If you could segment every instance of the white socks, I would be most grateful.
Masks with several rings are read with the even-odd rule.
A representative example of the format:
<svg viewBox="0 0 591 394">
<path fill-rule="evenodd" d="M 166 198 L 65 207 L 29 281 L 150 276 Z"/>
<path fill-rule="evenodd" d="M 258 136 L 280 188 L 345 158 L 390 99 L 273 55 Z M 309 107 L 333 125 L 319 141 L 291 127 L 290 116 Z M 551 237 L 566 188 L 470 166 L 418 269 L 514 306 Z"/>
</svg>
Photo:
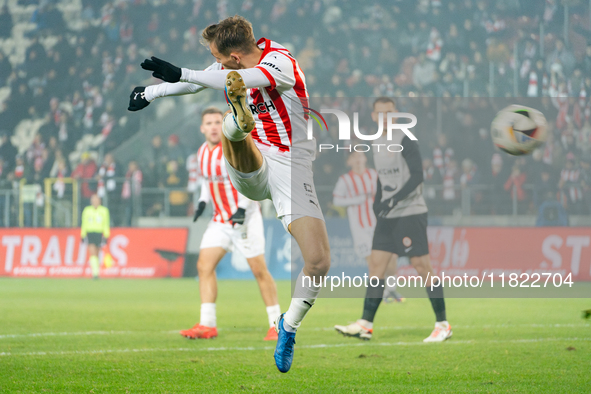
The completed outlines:
<svg viewBox="0 0 591 394">
<path fill-rule="evenodd" d="M 357 319 L 357 324 L 358 324 L 362 327 L 369 330 L 373 329 L 373 322 L 370 322 L 364 319 L 359 319 L 358 321 Z"/>
<path fill-rule="evenodd" d="M 243 140 L 247 137 L 249 133 L 244 132 L 237 127 L 236 123 L 232 114 L 228 113 L 223 120 L 222 130 L 227 139 L 234 142 Z"/>
<path fill-rule="evenodd" d="M 299 275 L 296 281 L 294 293 L 290 306 L 284 317 L 284 328 L 290 332 L 294 332 L 300 326 L 301 322 L 314 303 L 321 289 L 321 286 L 314 286 L 311 276 L 304 278 L 303 270 Z"/>
<path fill-rule="evenodd" d="M 440 321 L 442 322 L 437 322 L 436 321 L 435 326 L 441 328 L 446 329 L 450 326 L 449 325 L 448 321 Z"/>
<path fill-rule="evenodd" d="M 96 256 L 90 256 L 89 260 L 90 268 L 91 266 L 92 276 L 94 277 L 98 277 L 100 272 L 100 265 L 99 258 Z"/>
<path fill-rule="evenodd" d="M 279 304 L 271 306 L 267 306 L 266 309 L 268 317 L 269 327 L 274 327 L 275 320 L 278 318 L 281 313 L 281 310 Z"/>
<path fill-rule="evenodd" d="M 201 305 L 200 320 L 200 324 L 207 327 L 216 327 L 216 303 L 202 303 Z"/>
<path fill-rule="evenodd" d="M 216 314 L 216 303 L 201 303 L 200 320 L 200 324 L 207 327 L 216 327 L 217 323 Z M 273 327 L 275 321 L 279 316 L 281 314 L 281 310 L 279 304 L 267 307 L 266 308 L 268 317 L 269 327 Z"/>
</svg>

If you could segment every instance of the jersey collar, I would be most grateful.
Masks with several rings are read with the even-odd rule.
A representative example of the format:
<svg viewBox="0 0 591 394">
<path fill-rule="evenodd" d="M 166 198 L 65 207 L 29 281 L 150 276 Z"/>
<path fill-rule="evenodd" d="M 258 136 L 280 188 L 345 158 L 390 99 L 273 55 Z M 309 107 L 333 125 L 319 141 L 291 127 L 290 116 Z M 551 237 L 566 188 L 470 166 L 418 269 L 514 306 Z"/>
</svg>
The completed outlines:
<svg viewBox="0 0 591 394">
<path fill-rule="evenodd" d="M 263 37 L 264 38 L 260 38 L 257 42 L 257 46 L 260 48 L 263 49 L 263 53 L 262 53 L 258 63 L 256 64 L 260 64 L 261 60 L 270 52 L 271 48 L 271 40 L 267 39 Z M 261 48 L 261 44 L 262 46 L 263 44 L 265 45 Z"/>
<path fill-rule="evenodd" d="M 206 140 L 205 145 L 206 149 L 210 152 L 213 152 L 219 145 L 220 147 L 222 143 L 220 139 L 220 142 L 214 146 L 212 147 L 214 148 L 210 148 L 209 144 L 208 144 Z"/>
</svg>

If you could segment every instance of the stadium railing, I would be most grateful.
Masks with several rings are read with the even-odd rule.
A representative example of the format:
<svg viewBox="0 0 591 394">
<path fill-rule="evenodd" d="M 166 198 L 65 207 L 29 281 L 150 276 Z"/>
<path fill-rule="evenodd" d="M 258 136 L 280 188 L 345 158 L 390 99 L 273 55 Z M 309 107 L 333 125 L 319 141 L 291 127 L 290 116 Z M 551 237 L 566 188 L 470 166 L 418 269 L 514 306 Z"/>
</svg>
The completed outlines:
<svg viewBox="0 0 591 394">
<path fill-rule="evenodd" d="M 28 185 L 23 182 L 19 183 L 19 187 L 11 190 L 0 190 L 0 227 L 77 227 L 82 210 L 90 202 L 84 196 L 82 188 L 85 182 L 89 189 L 95 191 L 98 185 L 98 179 L 87 179 L 73 180 L 67 178 L 63 180 L 67 188 L 58 196 L 55 186 L 56 179 L 45 179 L 44 189 L 39 185 Z M 467 186 L 455 185 L 453 191 L 441 185 L 425 185 L 424 193 L 431 217 L 477 218 L 479 225 L 503 225 L 503 217 L 507 218 L 506 224 L 515 218 L 526 216 L 536 218 L 539 206 L 544 200 L 535 199 L 535 187 L 532 183 L 524 185 L 525 198 L 519 200 L 517 190 L 494 189 L 491 185 L 478 184 Z M 103 204 L 111 210 L 112 226 L 135 226 L 139 217 L 188 217 L 200 192 L 188 191 L 186 187 L 143 187 L 138 195 L 133 194 L 127 199 L 121 198 L 121 191 L 125 178 L 116 178 L 116 189 L 103 195 Z M 346 210 L 335 208 L 332 204 L 332 186 L 318 186 L 317 191 L 321 205 L 327 216 L 346 216 Z M 275 217 L 274 212 L 265 205 L 263 213 L 266 218 Z M 588 210 L 571 216 L 591 218 Z M 524 222 L 534 226 L 535 218 Z M 447 194 L 444 199 L 444 190 Z"/>
</svg>

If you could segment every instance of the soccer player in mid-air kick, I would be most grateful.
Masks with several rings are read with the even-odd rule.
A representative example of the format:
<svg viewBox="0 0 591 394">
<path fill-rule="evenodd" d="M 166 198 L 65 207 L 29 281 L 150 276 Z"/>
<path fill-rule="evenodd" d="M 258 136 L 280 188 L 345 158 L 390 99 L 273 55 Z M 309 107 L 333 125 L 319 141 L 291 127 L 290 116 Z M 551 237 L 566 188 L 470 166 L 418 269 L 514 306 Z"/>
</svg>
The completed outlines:
<svg viewBox="0 0 591 394">
<path fill-rule="evenodd" d="M 201 132 L 205 135 L 206 142 L 197 151 L 198 166 L 203 180 L 201 192 L 194 217 L 194 222 L 202 215 L 208 202 L 212 200 L 214 207 L 214 214 L 202 238 L 197 266 L 199 275 L 199 286 L 201 301 L 200 322 L 190 329 L 183 330 L 179 333 L 189 339 L 208 339 L 217 337 L 216 311 L 217 283 L 215 270 L 218 264 L 228 251 L 239 251 L 246 259 L 258 283 L 267 312 L 270 327 L 264 340 L 276 340 L 277 336 L 273 322 L 281 312 L 278 302 L 276 285 L 266 266 L 264 253 L 265 245 L 263 222 L 259 204 L 238 193 L 229 180 L 225 163 L 222 159 L 222 146 L 221 142 L 223 113 L 218 109 L 211 106 L 202 112 Z"/>
<path fill-rule="evenodd" d="M 315 155 L 315 141 L 307 139 L 307 112 L 308 94 L 304 75 L 296 60 L 285 47 L 263 37 L 256 42 L 250 22 L 239 16 L 233 16 L 205 28 L 201 36 L 217 62 L 201 72 L 178 67 L 154 57 L 143 62 L 142 67 L 167 83 L 146 87 L 136 87 L 130 97 L 129 111 L 142 109 L 155 99 L 161 97 L 196 93 L 207 88 L 225 91 L 226 98 L 232 112 L 224 118 L 222 144 L 227 171 L 233 185 L 241 194 L 255 201 L 271 199 L 282 223 L 295 239 L 301 250 L 305 266 L 296 278 L 294 293 L 289 309 L 276 320 L 278 339 L 274 355 L 276 365 L 280 372 L 289 372 L 293 359 L 296 331 L 315 301 L 321 288 L 312 281 L 304 280 L 304 276 L 312 277 L 317 284 L 327 273 L 330 266 L 330 250 L 326 228 L 313 183 L 312 162 Z"/>
<path fill-rule="evenodd" d="M 362 317 L 356 322 L 346 326 L 336 325 L 334 329 L 344 335 L 367 340 L 372 338 L 374 318 L 383 296 L 386 269 L 392 258 L 398 256 L 408 256 L 411 264 L 423 279 L 436 317 L 435 327 L 430 336 L 424 339 L 424 342 L 441 342 L 452 336 L 451 327 L 447 321 L 442 285 L 435 281 L 436 286 L 431 283 L 433 272 L 430 261 L 427 234 L 427 207 L 422 194 L 423 182 L 422 162 L 417 142 L 412 140 L 399 129 L 392 131 L 392 140 L 386 140 L 387 126 L 387 113 L 397 113 L 393 99 L 383 97 L 376 99 L 373 105 L 372 119 L 377 123 L 382 120 L 384 133 L 376 142 L 384 145 L 391 144 L 400 144 L 404 149 L 399 153 L 391 153 L 385 149 L 373 150 L 375 168 L 378 174 L 378 184 L 373 208 L 377 219 L 369 262 L 369 276 L 379 277 L 379 285 L 375 287 L 368 287 L 364 303 Z"/>
</svg>

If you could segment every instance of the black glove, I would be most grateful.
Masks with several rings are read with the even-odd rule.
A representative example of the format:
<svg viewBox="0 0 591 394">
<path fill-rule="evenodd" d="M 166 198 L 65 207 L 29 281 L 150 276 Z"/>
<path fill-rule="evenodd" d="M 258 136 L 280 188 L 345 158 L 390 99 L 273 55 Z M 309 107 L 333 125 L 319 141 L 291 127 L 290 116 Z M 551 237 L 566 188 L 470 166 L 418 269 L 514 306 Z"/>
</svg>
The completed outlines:
<svg viewBox="0 0 591 394">
<path fill-rule="evenodd" d="M 241 208 L 238 208 L 234 214 L 230 217 L 230 221 L 233 225 L 233 226 L 237 224 L 241 225 L 244 224 L 245 218 L 245 209 Z"/>
<path fill-rule="evenodd" d="M 151 59 L 146 59 L 141 63 L 141 67 L 146 70 L 153 71 L 152 75 L 153 77 L 161 79 L 166 82 L 174 83 L 179 82 L 182 73 L 180 68 L 173 65 L 165 61 L 152 56 Z"/>
<path fill-rule="evenodd" d="M 382 202 L 381 202 L 377 200 L 374 201 L 373 208 L 374 212 L 377 217 L 385 218 L 391 211 L 396 205 L 398 201 L 394 196 Z"/>
<path fill-rule="evenodd" d="M 201 201 L 198 203 L 198 207 L 196 210 L 194 215 L 193 222 L 196 222 L 198 218 L 202 215 L 205 209 L 206 205 L 205 201 Z"/>
<path fill-rule="evenodd" d="M 137 111 L 142 109 L 148 106 L 151 103 L 145 99 L 145 87 L 135 87 L 130 95 L 130 99 L 128 109 L 130 111 Z"/>
<path fill-rule="evenodd" d="M 109 240 L 108 238 L 103 237 L 101 243 L 101 247 L 103 247 L 107 245 Z"/>
<path fill-rule="evenodd" d="M 84 243 L 85 241 L 85 237 L 81 237 L 80 239 L 80 243 Z"/>
</svg>

